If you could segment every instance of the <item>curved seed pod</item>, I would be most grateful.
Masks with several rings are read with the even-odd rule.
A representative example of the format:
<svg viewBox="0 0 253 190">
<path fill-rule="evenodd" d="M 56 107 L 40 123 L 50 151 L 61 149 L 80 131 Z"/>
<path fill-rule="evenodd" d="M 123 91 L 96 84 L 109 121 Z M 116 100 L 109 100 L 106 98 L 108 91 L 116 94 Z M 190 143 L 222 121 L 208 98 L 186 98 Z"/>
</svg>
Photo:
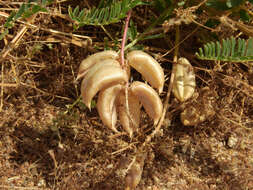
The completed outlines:
<svg viewBox="0 0 253 190">
<path fill-rule="evenodd" d="M 77 80 L 83 77 L 88 69 L 90 68 L 97 63 L 106 59 L 117 59 L 118 55 L 115 51 L 110 50 L 106 50 L 108 51 L 99 52 L 91 55 L 87 58 L 82 61 L 79 67 L 79 70 L 76 81 Z"/>
<path fill-rule="evenodd" d="M 83 80 L 81 86 L 81 93 L 83 100 L 84 104 L 90 109 L 91 99 L 95 96 L 98 91 L 105 89 L 117 84 L 122 84 L 128 81 L 128 75 L 121 67 L 108 65 L 106 66 L 100 67 L 94 72 L 93 68 L 91 68 L 91 69 Z"/>
<path fill-rule="evenodd" d="M 111 59 L 106 59 L 104 60 L 100 60 L 102 61 L 98 62 L 90 67 L 90 68 L 86 70 L 79 75 L 78 76 L 76 80 L 80 79 L 81 78 L 85 78 L 83 79 L 87 78 L 86 75 L 93 75 L 96 71 L 98 69 L 101 67 L 108 65 L 120 66 L 120 64 L 117 60 Z M 90 74 L 90 70 L 92 70 L 93 74 Z"/>
<path fill-rule="evenodd" d="M 120 67 L 120 65 L 118 61 L 111 59 L 108 59 L 101 61 L 97 63 L 91 67 L 86 71 L 84 72 L 86 73 L 83 73 L 82 77 L 84 77 L 83 81 L 84 80 L 88 80 L 88 78 L 94 75 L 97 71 L 99 69 L 102 67 L 109 66 L 116 66 Z"/>
<path fill-rule="evenodd" d="M 156 91 L 153 88 L 146 84 L 138 81 L 134 81 L 130 87 L 131 92 L 136 96 L 137 96 L 139 100 L 142 104 L 143 105 L 145 110 L 150 117 L 154 120 L 154 124 L 155 126 L 158 122 L 162 114 L 163 106 L 160 98 Z"/>
<path fill-rule="evenodd" d="M 115 67 L 120 67 L 120 65 L 118 61 L 110 59 L 105 59 L 107 60 L 104 60 L 94 65 L 89 69 L 85 72 L 85 75 L 82 82 L 81 89 L 82 91 L 82 86 L 87 84 L 86 83 L 90 80 L 88 79 L 92 78 L 95 75 L 98 70 L 104 67 L 110 66 Z"/>
<path fill-rule="evenodd" d="M 150 83 L 151 86 L 158 89 L 158 90 L 160 94 L 163 90 L 164 82 L 164 73 L 162 68 L 158 62 L 152 57 L 148 54 L 144 52 L 139 50 L 136 50 L 129 53 L 128 52 L 127 58 L 129 65 L 133 67 L 135 69 L 140 73 L 141 73 L 143 77 L 146 81 Z"/>
<path fill-rule="evenodd" d="M 101 121 L 102 119 L 103 124 L 110 128 L 111 129 L 115 132 L 118 132 L 116 128 L 115 129 L 115 125 L 117 121 L 117 117 L 115 101 L 122 87 L 121 85 L 116 85 L 109 88 L 100 91 L 98 98 L 97 104 L 97 108 Z"/>
<path fill-rule="evenodd" d="M 173 69 L 172 72 L 174 73 L 175 77 L 173 86 L 172 90 L 174 94 L 175 97 L 182 102 L 183 102 L 189 99 L 193 95 L 195 88 L 196 84 L 195 80 L 195 76 L 193 68 L 189 61 L 185 58 L 180 58 L 178 61 L 178 63 L 173 65 Z"/>
<path fill-rule="evenodd" d="M 122 90 L 117 98 L 117 108 L 119 115 L 120 122 L 126 132 L 129 134 L 130 138 L 132 137 L 133 133 L 133 132 L 137 131 L 139 126 L 140 120 L 140 111 L 141 106 L 139 101 L 135 95 L 134 95 L 130 92 L 128 93 L 128 97 L 129 113 L 131 118 L 129 120 L 129 117 L 126 110 L 126 97 L 124 91 L 125 90 Z"/>
</svg>

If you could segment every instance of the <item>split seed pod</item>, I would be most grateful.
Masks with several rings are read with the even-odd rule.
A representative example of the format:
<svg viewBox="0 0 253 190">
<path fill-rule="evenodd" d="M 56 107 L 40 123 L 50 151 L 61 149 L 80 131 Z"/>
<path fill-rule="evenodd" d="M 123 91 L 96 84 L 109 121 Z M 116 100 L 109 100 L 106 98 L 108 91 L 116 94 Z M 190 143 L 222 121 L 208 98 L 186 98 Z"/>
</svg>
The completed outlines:
<svg viewBox="0 0 253 190">
<path fill-rule="evenodd" d="M 122 88 L 122 86 L 120 85 L 115 85 L 111 87 L 103 90 L 99 92 L 99 94 L 97 104 L 97 108 L 100 118 L 105 126 L 109 127 L 111 129 L 115 132 L 118 132 L 115 126 L 117 121 L 117 116 L 116 107 L 115 102 L 116 104 L 116 98 Z"/>
<path fill-rule="evenodd" d="M 142 104 L 144 108 L 147 113 L 154 121 L 154 125 L 156 125 L 158 122 L 162 114 L 163 106 L 160 98 L 157 92 L 151 87 L 143 82 L 136 81 L 132 83 L 132 84 L 130 87 L 130 91 L 137 97 Z"/>
<path fill-rule="evenodd" d="M 175 77 L 173 86 L 172 90 L 174 94 L 175 97 L 182 102 L 183 102 L 191 98 L 194 92 L 196 84 L 195 80 L 195 76 L 193 68 L 189 61 L 185 58 L 180 58 L 177 63 L 173 65 L 173 69 L 172 72 L 174 73 Z"/>
<path fill-rule="evenodd" d="M 209 87 L 205 87 L 200 90 L 198 98 L 190 103 L 184 110 L 180 115 L 181 122 L 186 126 L 195 126 L 211 118 L 215 115 L 215 103 L 216 105 L 215 97 L 217 97 L 217 96 L 216 92 L 209 89 Z"/>
<path fill-rule="evenodd" d="M 76 81 L 77 80 L 83 77 L 89 68 L 90 68 L 94 65 L 106 59 L 117 59 L 118 55 L 115 51 L 110 50 L 106 50 L 108 51 L 99 52 L 92 55 L 82 61 L 79 67 L 79 70 Z"/>
<path fill-rule="evenodd" d="M 148 54 L 144 52 L 139 50 L 136 50 L 129 53 L 128 52 L 127 59 L 130 66 L 131 66 L 140 73 L 147 82 L 150 83 L 151 86 L 157 89 L 159 89 L 158 90 L 160 94 L 163 90 L 164 82 L 164 73 L 162 68 L 158 62 L 151 56 Z"/>
<path fill-rule="evenodd" d="M 136 96 L 129 92 L 128 95 L 129 115 L 127 114 L 126 107 L 126 98 L 125 94 L 124 89 L 123 89 L 117 98 L 117 110 L 119 114 L 119 116 L 120 122 L 125 131 L 129 134 L 130 138 L 132 137 L 133 133 L 134 132 L 138 130 L 139 125 L 140 121 L 140 117 L 141 107 L 140 103 Z"/>
<path fill-rule="evenodd" d="M 121 67 L 117 66 L 108 65 L 106 66 L 100 67 L 96 69 L 96 71 L 92 70 L 95 68 L 91 68 L 83 80 L 81 86 L 81 93 L 83 100 L 84 104 L 90 109 L 90 107 L 91 101 L 98 91 L 108 88 L 114 85 L 126 83 L 128 80 L 128 76 L 127 74 Z"/>
</svg>

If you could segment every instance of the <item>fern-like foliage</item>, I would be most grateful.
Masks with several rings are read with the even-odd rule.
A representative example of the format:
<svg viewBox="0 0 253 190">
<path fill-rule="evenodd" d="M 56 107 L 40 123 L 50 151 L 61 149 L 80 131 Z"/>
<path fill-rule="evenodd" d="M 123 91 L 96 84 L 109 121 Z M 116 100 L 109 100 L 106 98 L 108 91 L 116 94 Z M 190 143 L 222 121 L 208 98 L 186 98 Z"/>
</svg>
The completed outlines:
<svg viewBox="0 0 253 190">
<path fill-rule="evenodd" d="M 9 29 L 11 29 L 16 21 L 21 18 L 28 18 L 33 15 L 39 12 L 47 12 L 46 5 L 52 3 L 52 0 L 30 0 L 26 3 L 24 3 L 22 4 L 17 12 L 13 11 L 7 19 L 4 25 L 4 32 L 0 34 L 0 39 L 1 41 L 4 37 L 6 35 L 9 33 Z"/>
<path fill-rule="evenodd" d="M 253 61 L 253 38 L 250 38 L 247 40 L 239 38 L 237 40 L 233 37 L 230 38 L 222 40 L 222 43 L 218 41 L 216 42 L 212 42 L 205 44 L 203 48 L 199 48 L 199 52 L 196 53 L 196 55 L 199 59 L 206 60 L 225 61 L 236 62 L 240 62 Z"/>
<path fill-rule="evenodd" d="M 71 7 L 70 6 L 68 10 L 70 18 L 75 22 L 75 28 L 81 27 L 85 25 L 93 25 L 97 26 L 102 25 L 106 25 L 118 22 L 126 16 L 129 10 L 139 5 L 144 5 L 148 4 L 148 3 L 141 0 L 124 0 L 120 1 L 112 1 L 106 5 L 107 4 L 103 3 L 103 7 L 99 6 L 99 8 L 93 8 L 90 10 L 84 9 L 80 11 L 78 5 L 73 11 Z"/>
</svg>

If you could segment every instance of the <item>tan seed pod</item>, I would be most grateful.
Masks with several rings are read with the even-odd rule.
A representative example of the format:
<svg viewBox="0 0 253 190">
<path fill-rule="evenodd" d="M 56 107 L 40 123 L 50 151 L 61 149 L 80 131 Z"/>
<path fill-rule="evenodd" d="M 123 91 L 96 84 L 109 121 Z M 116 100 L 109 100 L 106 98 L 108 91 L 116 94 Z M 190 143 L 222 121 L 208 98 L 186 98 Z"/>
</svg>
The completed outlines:
<svg viewBox="0 0 253 190">
<path fill-rule="evenodd" d="M 164 82 L 164 72 L 162 68 L 158 62 L 151 56 L 148 54 L 144 52 L 139 50 L 136 50 L 129 53 L 128 52 L 127 59 L 130 66 L 131 66 L 140 73 L 147 82 L 150 83 L 151 86 L 159 90 L 158 91 L 160 94 L 163 90 Z"/>
<path fill-rule="evenodd" d="M 125 186 L 126 186 L 125 190 L 132 190 L 136 189 L 136 188 L 140 181 L 142 176 L 143 168 L 145 160 L 147 156 L 147 153 L 138 153 L 135 158 L 136 159 L 132 161 L 131 166 L 125 178 Z"/>
<path fill-rule="evenodd" d="M 132 84 L 130 87 L 130 91 L 137 97 L 144 107 L 144 108 L 147 113 L 154 121 L 154 125 L 156 125 L 158 122 L 162 114 L 163 106 L 160 98 L 156 91 L 151 87 L 143 82 L 136 81 L 132 83 Z"/>
<path fill-rule="evenodd" d="M 94 65 L 106 59 L 117 59 L 118 55 L 115 51 L 109 50 L 105 51 L 104 51 L 93 54 L 88 57 L 82 61 L 79 67 L 78 75 L 76 80 L 77 80 L 83 77 L 89 68 L 90 68 Z"/>
<path fill-rule="evenodd" d="M 92 67 L 83 80 L 81 86 L 81 93 L 83 100 L 84 104 L 90 109 L 90 107 L 91 101 L 98 91 L 105 89 L 117 84 L 122 84 L 127 82 L 128 80 L 128 76 L 126 72 L 120 67 L 116 66 L 108 65 L 106 66 L 100 67 L 94 72 L 93 68 Z"/>
<path fill-rule="evenodd" d="M 99 94 L 97 104 L 97 108 L 100 118 L 105 126 L 109 127 L 111 129 L 115 132 L 118 132 L 115 126 L 117 121 L 116 102 L 116 98 L 122 88 L 122 86 L 120 85 L 115 85 L 113 86 L 105 89 L 99 92 Z"/>
<path fill-rule="evenodd" d="M 118 61 L 111 59 L 108 59 L 104 60 L 100 62 L 99 62 L 91 67 L 91 68 L 87 70 L 85 75 L 83 79 L 83 81 L 81 85 L 81 93 L 83 88 L 82 87 L 86 85 L 86 84 L 90 79 L 91 78 L 95 75 L 98 70 L 107 66 L 111 66 L 120 67 L 120 65 Z"/>
<path fill-rule="evenodd" d="M 83 80 L 88 80 L 88 78 L 94 75 L 97 71 L 99 69 L 102 67 L 109 66 L 115 66 L 120 67 L 120 65 L 118 61 L 111 59 L 106 59 L 104 60 L 99 62 L 88 69 L 85 73 Z"/>
<path fill-rule="evenodd" d="M 183 102 L 191 98 L 194 92 L 196 84 L 195 80 L 195 76 L 193 68 L 189 61 L 185 58 L 179 58 L 177 64 L 173 64 L 173 68 L 172 72 L 174 73 L 175 77 L 172 90 L 175 97 L 182 102 Z"/>
<path fill-rule="evenodd" d="M 141 106 L 139 101 L 135 95 L 133 95 L 130 91 L 128 94 L 129 116 L 128 116 L 126 108 L 126 101 L 125 90 L 123 89 L 117 98 L 117 110 L 119 114 L 119 116 L 120 122 L 125 131 L 129 134 L 130 138 L 131 138 L 134 132 L 138 130 L 139 125 L 140 121 L 140 115 L 141 109 L 140 111 Z"/>
</svg>

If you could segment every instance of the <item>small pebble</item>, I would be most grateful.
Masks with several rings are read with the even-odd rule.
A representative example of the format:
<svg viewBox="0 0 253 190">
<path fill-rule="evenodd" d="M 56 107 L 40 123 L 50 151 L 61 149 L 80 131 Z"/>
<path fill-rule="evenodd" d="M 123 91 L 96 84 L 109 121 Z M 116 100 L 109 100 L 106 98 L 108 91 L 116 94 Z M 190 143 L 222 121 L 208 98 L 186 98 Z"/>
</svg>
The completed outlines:
<svg viewBox="0 0 253 190">
<path fill-rule="evenodd" d="M 228 139 L 227 143 L 228 147 L 232 148 L 236 146 L 235 145 L 237 144 L 238 141 L 238 137 L 237 139 L 235 136 L 230 136 Z"/>
</svg>

